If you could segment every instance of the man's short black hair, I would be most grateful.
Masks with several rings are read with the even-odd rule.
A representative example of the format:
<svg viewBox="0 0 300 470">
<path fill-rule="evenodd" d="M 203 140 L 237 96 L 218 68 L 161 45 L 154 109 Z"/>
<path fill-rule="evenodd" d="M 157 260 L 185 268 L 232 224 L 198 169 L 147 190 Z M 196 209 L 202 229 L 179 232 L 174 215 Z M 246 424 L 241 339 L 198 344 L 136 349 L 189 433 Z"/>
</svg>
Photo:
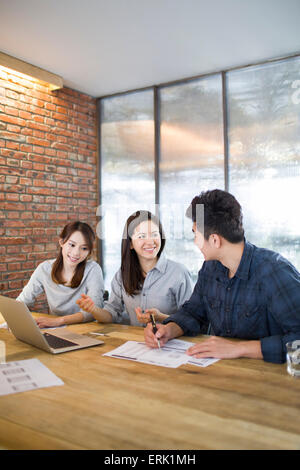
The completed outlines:
<svg viewBox="0 0 300 470">
<path fill-rule="evenodd" d="M 198 204 L 204 204 L 204 238 L 208 241 L 209 236 L 214 233 L 221 236 L 232 243 L 238 243 L 244 240 L 243 217 L 241 207 L 240 205 L 233 195 L 223 190 L 216 189 L 214 190 L 204 191 L 194 198 L 191 203 L 186 212 L 186 216 L 192 219 L 196 224 L 199 231 L 202 231 L 199 222 L 196 217 Z"/>
</svg>

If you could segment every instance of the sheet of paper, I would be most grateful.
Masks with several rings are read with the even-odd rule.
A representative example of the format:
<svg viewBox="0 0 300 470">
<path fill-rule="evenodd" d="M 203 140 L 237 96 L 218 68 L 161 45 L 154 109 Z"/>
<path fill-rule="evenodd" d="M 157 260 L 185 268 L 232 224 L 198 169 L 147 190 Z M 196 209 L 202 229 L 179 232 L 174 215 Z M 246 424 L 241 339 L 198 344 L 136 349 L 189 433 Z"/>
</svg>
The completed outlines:
<svg viewBox="0 0 300 470">
<path fill-rule="evenodd" d="M 181 340 L 173 339 L 168 342 L 165 346 L 166 349 L 168 347 L 184 352 L 196 343 L 193 343 Z M 187 364 L 194 365 L 200 367 L 206 367 L 220 360 L 221 359 L 215 358 L 202 358 L 198 359 L 190 356 L 188 356 L 188 359 Z"/>
<path fill-rule="evenodd" d="M 220 360 L 221 359 L 215 358 L 198 358 L 200 359 L 190 357 L 190 358 L 187 363 L 187 364 L 194 365 L 200 367 L 206 367 Z"/>
<path fill-rule="evenodd" d="M 204 359 L 195 359 L 185 354 L 185 351 L 195 343 L 188 342 L 174 339 L 168 342 L 165 346 L 160 349 L 150 349 L 145 343 L 133 341 L 128 341 L 119 347 L 107 353 L 103 354 L 105 356 L 112 357 L 140 362 L 154 365 L 167 367 L 176 368 L 183 364 L 187 364 L 196 365 L 201 367 L 205 367 L 219 360 L 210 358 Z"/>
<path fill-rule="evenodd" d="M 21 361 L 2 363 L 0 365 L 0 396 L 10 394 L 22 392 L 35 389 L 53 386 L 63 385 L 65 383 L 60 379 L 37 359 L 30 359 Z"/>
<path fill-rule="evenodd" d="M 162 348 L 160 349 L 152 349 L 145 345 L 147 344 L 134 341 L 128 341 L 122 345 L 114 350 L 104 354 L 104 356 L 115 357 L 115 358 L 131 360 L 135 361 L 154 365 L 175 368 L 187 362 L 187 358 L 181 351 L 177 351 L 173 349 Z"/>
</svg>

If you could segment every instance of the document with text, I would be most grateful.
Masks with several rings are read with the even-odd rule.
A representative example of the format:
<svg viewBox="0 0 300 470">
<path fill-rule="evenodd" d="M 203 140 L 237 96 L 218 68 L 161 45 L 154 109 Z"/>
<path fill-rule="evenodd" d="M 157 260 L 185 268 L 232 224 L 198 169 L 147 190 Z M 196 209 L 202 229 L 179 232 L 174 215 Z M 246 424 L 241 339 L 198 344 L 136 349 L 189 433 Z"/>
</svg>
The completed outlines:
<svg viewBox="0 0 300 470">
<path fill-rule="evenodd" d="M 185 351 L 195 343 L 193 343 L 181 340 L 173 339 L 168 342 L 165 346 L 159 349 L 155 349 L 149 348 L 144 342 L 128 341 L 115 349 L 107 353 L 103 354 L 103 356 L 135 361 L 153 365 L 174 368 L 176 368 L 184 364 L 188 364 L 195 365 L 199 367 L 206 367 L 218 361 L 220 359 L 210 358 L 197 359 L 186 354 Z"/>
<path fill-rule="evenodd" d="M 10 394 L 22 392 L 35 389 L 53 386 L 64 385 L 64 382 L 60 379 L 37 359 L 29 359 L 15 362 L 0 363 L 0 396 Z"/>
</svg>

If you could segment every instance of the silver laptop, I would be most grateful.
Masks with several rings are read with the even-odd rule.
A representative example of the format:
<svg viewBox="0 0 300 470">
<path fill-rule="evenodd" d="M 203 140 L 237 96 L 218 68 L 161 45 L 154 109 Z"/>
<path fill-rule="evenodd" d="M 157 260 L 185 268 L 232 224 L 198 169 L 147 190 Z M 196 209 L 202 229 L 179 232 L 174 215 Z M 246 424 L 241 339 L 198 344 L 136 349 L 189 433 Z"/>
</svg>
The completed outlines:
<svg viewBox="0 0 300 470">
<path fill-rule="evenodd" d="M 0 312 L 6 321 L 9 328 L 17 339 L 53 354 L 61 353 L 77 349 L 85 348 L 98 345 L 103 344 L 103 341 L 94 339 L 88 336 L 74 333 L 66 328 L 55 328 L 44 332 L 40 329 L 25 303 L 6 297 L 0 295 Z"/>
</svg>

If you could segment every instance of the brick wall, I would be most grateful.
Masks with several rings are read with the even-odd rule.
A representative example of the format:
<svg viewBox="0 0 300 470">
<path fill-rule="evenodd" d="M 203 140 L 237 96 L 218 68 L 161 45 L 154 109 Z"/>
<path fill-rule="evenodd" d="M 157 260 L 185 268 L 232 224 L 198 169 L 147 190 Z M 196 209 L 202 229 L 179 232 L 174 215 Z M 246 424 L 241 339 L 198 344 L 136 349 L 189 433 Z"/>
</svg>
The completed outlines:
<svg viewBox="0 0 300 470">
<path fill-rule="evenodd" d="M 96 124 L 96 100 L 89 96 L 67 88 L 51 92 L 48 87 L 36 81 L 0 70 L 0 293 L 15 298 L 27 282 L 32 272 L 41 261 L 56 257 L 58 244 L 58 235 L 65 224 L 71 220 L 77 219 L 91 224 L 95 230 L 96 224 L 97 189 Z M 47 312 L 45 299 L 42 295 L 35 304 L 34 310 Z"/>
</svg>

